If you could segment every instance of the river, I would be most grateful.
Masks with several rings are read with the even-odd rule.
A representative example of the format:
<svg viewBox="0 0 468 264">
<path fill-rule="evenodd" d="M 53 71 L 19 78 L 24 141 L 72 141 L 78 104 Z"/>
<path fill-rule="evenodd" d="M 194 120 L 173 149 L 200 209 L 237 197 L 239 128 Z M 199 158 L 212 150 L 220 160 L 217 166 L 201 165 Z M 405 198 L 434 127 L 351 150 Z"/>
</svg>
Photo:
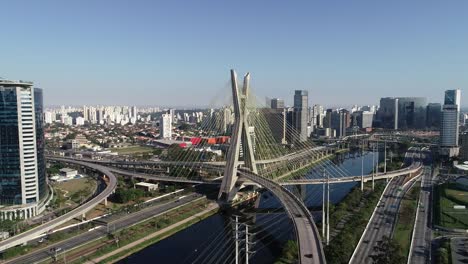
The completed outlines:
<svg viewBox="0 0 468 264">
<path fill-rule="evenodd" d="M 118 262 L 122 264 L 165 263 L 235 263 L 234 217 L 232 212 L 223 212 L 209 217 L 198 223 L 142 250 Z M 260 210 L 255 211 L 235 212 L 242 215 L 240 222 L 249 222 L 250 230 L 254 233 L 249 240 L 252 244 L 249 249 L 251 253 L 250 262 L 256 264 L 273 263 L 280 255 L 286 241 L 294 238 L 294 232 L 291 222 L 287 216 L 281 209 L 277 200 L 270 193 L 266 192 L 262 194 L 259 206 Z M 335 159 L 332 164 L 325 165 L 325 171 L 332 177 L 338 177 L 341 173 L 350 176 L 360 176 L 362 160 L 361 155 L 347 154 L 341 159 Z M 309 208 L 316 208 L 322 205 L 322 185 L 307 185 L 305 186 L 293 186 L 287 187 L 303 199 Z M 334 204 L 342 200 L 357 183 L 339 183 L 330 185 L 330 199 Z M 363 154 L 364 174 L 372 173 L 372 153 L 366 152 Z M 319 177 L 323 172 L 323 168 L 310 170 L 307 177 Z M 321 220 L 320 213 L 313 212 L 317 222 Z M 245 251 L 241 251 L 240 263 L 244 263 Z M 244 250 L 245 244 L 241 241 L 239 247 Z M 242 225 L 241 230 L 246 229 Z"/>
</svg>

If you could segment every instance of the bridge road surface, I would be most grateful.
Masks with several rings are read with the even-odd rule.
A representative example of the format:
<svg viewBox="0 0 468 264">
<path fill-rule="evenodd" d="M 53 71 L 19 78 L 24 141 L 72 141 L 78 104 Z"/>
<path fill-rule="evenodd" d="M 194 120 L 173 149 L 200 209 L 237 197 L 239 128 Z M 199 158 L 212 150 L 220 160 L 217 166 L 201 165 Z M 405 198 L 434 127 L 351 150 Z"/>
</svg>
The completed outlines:
<svg viewBox="0 0 468 264">
<path fill-rule="evenodd" d="M 283 187 L 271 180 L 241 169 L 239 171 L 239 175 L 259 184 L 270 191 L 270 192 L 276 196 L 290 216 L 295 228 L 299 249 L 299 264 L 321 264 L 326 262 L 319 234 L 314 222 L 312 216 L 308 210 L 299 199 Z"/>
<path fill-rule="evenodd" d="M 420 195 L 419 204 L 413 237 L 413 242 L 412 247 L 410 253 L 410 258 L 409 263 L 416 263 L 420 264 L 431 263 L 431 244 L 432 238 L 430 214 L 431 206 L 430 200 L 432 185 L 433 184 L 431 175 L 432 173 L 431 167 L 427 166 L 424 169 L 424 173 L 422 177 L 421 190 Z"/>
<path fill-rule="evenodd" d="M 364 236 L 353 257 L 350 262 L 352 264 L 357 264 L 372 263 L 371 255 L 373 254 L 374 248 L 377 244 L 385 236 L 391 237 L 396 218 L 398 211 L 399 204 L 406 190 L 399 190 L 403 183 L 405 177 L 400 177 L 398 178 L 394 178 L 389 182 L 381 201 L 376 205 L 378 206 L 374 215 L 369 225 L 367 230 L 365 230 Z M 410 184 L 407 184 L 406 188 L 409 188 Z"/>
<path fill-rule="evenodd" d="M 81 245 L 107 235 L 107 230 L 106 226 L 99 226 L 101 227 L 84 233 L 71 238 L 46 247 L 42 249 L 20 257 L 6 261 L 3 263 L 20 264 L 26 264 L 39 263 L 48 259 L 54 256 L 51 248 L 62 248 L 57 254 L 59 259 L 63 258 L 63 253 Z M 151 206 L 130 214 L 121 216 L 120 218 L 109 223 L 109 228 L 113 230 L 117 230 L 128 227 L 155 216 L 176 207 L 186 204 L 203 196 L 195 193 L 187 195 L 184 197 L 170 201 L 161 205 Z"/>
<path fill-rule="evenodd" d="M 3 251 L 7 249 L 27 242 L 63 224 L 76 217 L 80 216 L 93 208 L 109 196 L 113 192 L 117 185 L 117 179 L 113 173 L 109 169 L 105 167 L 100 165 L 87 163 L 78 161 L 73 161 L 73 163 L 80 165 L 89 167 L 100 172 L 108 177 L 109 181 L 107 187 L 103 191 L 92 198 L 88 201 L 69 212 L 63 215 L 51 220 L 46 223 L 9 238 L 0 242 L 0 251 Z M 54 160 L 62 160 L 58 158 Z"/>
</svg>

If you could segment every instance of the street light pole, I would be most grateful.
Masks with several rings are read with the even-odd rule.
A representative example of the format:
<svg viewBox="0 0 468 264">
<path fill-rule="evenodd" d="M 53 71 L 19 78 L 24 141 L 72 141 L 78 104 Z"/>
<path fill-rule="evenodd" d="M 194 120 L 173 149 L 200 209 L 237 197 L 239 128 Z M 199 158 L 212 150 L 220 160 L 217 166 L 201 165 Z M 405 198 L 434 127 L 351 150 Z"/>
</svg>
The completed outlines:
<svg viewBox="0 0 468 264">
<path fill-rule="evenodd" d="M 327 226 L 326 243 L 327 247 L 329 245 L 330 227 L 330 217 L 329 213 L 330 201 L 330 187 L 329 178 L 329 174 L 327 174 L 327 218 L 326 216 Z"/>
<path fill-rule="evenodd" d="M 373 147 L 373 151 L 372 158 L 373 156 L 372 167 L 372 190 L 374 191 L 375 184 L 374 179 L 375 181 L 375 145 L 371 146 Z"/>
<path fill-rule="evenodd" d="M 361 142 L 361 190 L 363 193 L 364 189 L 364 161 L 363 148 L 363 144 Z"/>
<path fill-rule="evenodd" d="M 325 195 L 326 189 L 325 191 L 326 184 L 325 173 L 325 169 L 323 172 L 323 191 L 322 208 L 322 237 L 325 238 L 325 228 L 326 222 L 325 213 L 325 205 L 326 193 Z"/>
</svg>

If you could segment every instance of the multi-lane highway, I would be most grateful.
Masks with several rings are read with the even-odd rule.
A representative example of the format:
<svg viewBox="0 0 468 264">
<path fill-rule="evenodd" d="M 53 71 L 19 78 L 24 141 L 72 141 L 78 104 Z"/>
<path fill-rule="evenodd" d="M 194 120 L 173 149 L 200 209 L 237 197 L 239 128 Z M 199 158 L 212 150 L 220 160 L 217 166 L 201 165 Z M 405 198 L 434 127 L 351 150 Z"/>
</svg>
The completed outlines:
<svg viewBox="0 0 468 264">
<path fill-rule="evenodd" d="M 426 166 L 422 177 L 421 188 L 418 209 L 415 222 L 414 232 L 412 237 L 412 241 L 408 263 L 417 263 L 422 264 L 427 263 L 431 263 L 431 251 L 430 253 L 432 237 L 430 213 L 431 208 L 430 199 L 430 194 L 431 192 L 433 179 L 432 178 L 432 171 L 431 167 Z"/>
<path fill-rule="evenodd" d="M 349 263 L 372 263 L 371 256 L 374 248 L 377 244 L 377 242 L 382 240 L 383 236 L 391 236 L 396 218 L 399 202 L 403 195 L 400 187 L 403 183 L 404 177 L 395 178 L 390 181 L 383 194 L 382 198 L 377 205 L 376 210 L 368 225 L 366 230 L 364 232 L 361 242 L 356 249 Z"/>
<path fill-rule="evenodd" d="M 397 178 L 392 178 L 390 182 L 387 185 L 381 199 L 378 203 L 374 213 L 369 222 L 351 258 L 349 263 L 355 264 L 368 263 L 372 263 L 372 255 L 377 242 L 382 241 L 383 236 L 392 237 L 401 201 L 405 194 L 411 187 L 413 182 L 418 178 L 412 178 L 410 182 L 405 183 L 405 177 L 399 177 Z M 417 166 L 420 166 L 420 161 L 414 162 L 420 153 L 410 152 L 411 154 L 406 157 Z"/>
<path fill-rule="evenodd" d="M 55 255 L 53 248 L 59 248 L 61 249 L 59 253 L 65 252 L 99 238 L 107 235 L 107 228 L 104 226 L 84 233 L 42 249 L 6 262 L 5 263 L 25 264 L 38 263 L 51 258 Z M 152 206 L 130 214 L 114 219 L 109 219 L 109 223 L 108 225 L 112 231 L 117 230 L 131 226 L 163 213 L 169 210 L 203 198 L 203 196 L 199 194 L 191 194 L 180 198 L 174 199 L 161 205 Z"/>
</svg>

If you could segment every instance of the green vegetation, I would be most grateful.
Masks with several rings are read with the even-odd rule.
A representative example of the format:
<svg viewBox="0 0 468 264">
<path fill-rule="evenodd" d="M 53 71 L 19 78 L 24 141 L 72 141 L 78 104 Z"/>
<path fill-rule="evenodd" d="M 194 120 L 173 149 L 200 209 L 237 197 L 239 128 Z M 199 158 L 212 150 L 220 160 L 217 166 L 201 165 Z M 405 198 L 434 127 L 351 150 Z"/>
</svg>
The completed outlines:
<svg viewBox="0 0 468 264">
<path fill-rule="evenodd" d="M 275 264 L 290 264 L 297 263 L 298 259 L 298 250 L 299 250 L 297 242 L 298 241 L 288 240 L 285 245 L 283 249 L 282 254 L 278 261 L 275 262 Z"/>
<path fill-rule="evenodd" d="M 112 201 L 116 202 L 117 203 L 126 203 L 130 201 L 137 201 L 141 199 L 141 198 L 145 196 L 145 192 L 143 190 L 137 189 L 128 189 L 120 188 L 120 187 L 116 189 L 115 193 L 112 197 Z"/>
<path fill-rule="evenodd" d="M 459 210 L 453 209 L 454 205 L 464 205 L 468 207 L 468 191 L 462 189 L 460 185 L 456 183 L 444 183 L 434 188 L 434 223 L 439 226 L 450 228 L 468 229 L 468 213 L 464 210 Z"/>
<path fill-rule="evenodd" d="M 450 238 L 443 238 L 441 242 L 440 246 L 435 253 L 436 263 L 443 264 L 449 264 L 452 262 L 451 259 L 451 253 Z"/>
<path fill-rule="evenodd" d="M 63 165 L 59 164 L 52 164 L 46 171 L 49 176 L 54 175 L 56 175 L 60 173 L 60 169 L 64 168 L 63 167 Z"/>
<path fill-rule="evenodd" d="M 408 257 L 415 218 L 420 190 L 419 186 L 415 186 L 405 195 L 401 203 L 398 218 L 394 232 L 394 236 L 393 238 L 400 247 L 401 251 L 399 253 L 405 257 L 405 259 Z"/>
<path fill-rule="evenodd" d="M 164 160 L 173 161 L 212 161 L 216 160 L 217 156 L 217 155 L 211 152 L 201 151 L 197 151 L 190 149 L 185 149 L 180 146 L 177 144 L 173 144 L 167 148 L 167 152 L 165 156 L 163 158 Z"/>
<path fill-rule="evenodd" d="M 359 187 L 355 187 L 337 206 L 331 207 L 330 220 L 331 229 L 339 233 L 331 240 L 330 245 L 325 248 L 325 254 L 328 263 L 348 263 L 349 260 L 365 228 L 382 193 L 385 187 L 384 183 L 377 183 L 375 186 L 375 190 L 373 191 L 366 185 L 363 195 Z"/>
<path fill-rule="evenodd" d="M 398 264 L 405 263 L 405 257 L 401 255 L 401 248 L 398 243 L 386 236 L 384 236 L 377 244 L 374 248 L 374 254 L 376 255 L 371 256 L 373 263 L 378 264 Z"/>
</svg>

